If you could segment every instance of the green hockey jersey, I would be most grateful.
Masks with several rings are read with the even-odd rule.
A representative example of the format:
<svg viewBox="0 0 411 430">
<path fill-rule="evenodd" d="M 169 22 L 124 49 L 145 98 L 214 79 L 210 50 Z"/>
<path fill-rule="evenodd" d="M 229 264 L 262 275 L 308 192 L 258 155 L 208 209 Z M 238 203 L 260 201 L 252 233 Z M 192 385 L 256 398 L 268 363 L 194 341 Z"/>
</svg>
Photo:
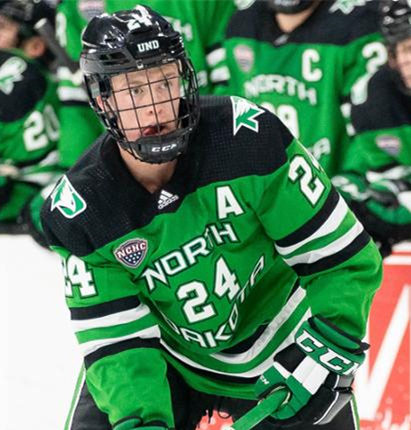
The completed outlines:
<svg viewBox="0 0 411 430">
<path fill-rule="evenodd" d="M 135 180 L 122 162 L 117 145 L 108 134 L 103 135 L 56 186 L 42 210 L 43 226 L 52 248 L 62 256 L 67 302 L 76 335 L 84 356 L 88 386 L 99 408 L 108 414 L 112 424 L 127 417 L 138 416 L 145 422 L 158 420 L 173 428 L 170 394 L 165 374 L 167 365 L 173 365 L 191 386 L 203 392 L 239 398 L 254 398 L 254 382 L 271 364 L 276 352 L 290 344 L 299 325 L 313 314 L 321 314 L 355 337 L 363 338 L 372 297 L 381 282 L 381 259 L 374 244 L 332 185 L 318 163 L 275 116 L 247 100 L 236 97 L 201 97 L 200 122 L 186 154 L 179 158 L 173 178 L 161 189 L 151 194 Z"/>
<path fill-rule="evenodd" d="M 56 180 L 59 173 L 57 147 L 60 132 L 58 116 L 59 106 L 56 91 L 57 86 L 48 73 L 39 63 L 25 58 L 20 51 L 0 51 L 0 221 L 6 232 L 9 224 L 13 224 L 28 201 L 32 199 L 39 191 L 43 187 Z"/>
<path fill-rule="evenodd" d="M 210 92 L 208 57 L 208 53 L 216 43 L 220 41 L 229 18 L 235 10 L 235 2 L 241 7 L 246 7 L 250 0 L 147 0 L 142 2 L 166 17 L 172 24 L 175 30 L 181 33 L 187 50 L 197 73 L 200 91 L 205 94 Z M 77 160 L 79 156 L 102 132 L 103 128 L 88 105 L 88 99 L 85 90 L 81 88 L 82 76 L 80 72 L 73 74 L 65 67 L 60 67 L 59 72 L 59 96 L 62 103 L 61 118 L 62 135 L 61 152 L 68 168 Z M 56 22 L 56 35 L 59 41 L 73 60 L 78 61 L 81 50 L 81 34 L 88 22 L 93 16 L 105 12 L 111 13 L 123 9 L 132 9 L 139 3 L 134 0 L 64 0 L 59 4 Z M 77 130 L 74 139 L 72 133 L 73 127 Z"/>
<path fill-rule="evenodd" d="M 355 202 L 363 202 L 356 213 L 368 224 L 374 224 L 368 228 L 394 242 L 411 238 L 411 96 L 404 94 L 398 87 L 398 77 L 388 65 L 379 70 L 370 80 L 364 97 L 365 102 L 352 105 L 352 122 L 355 132 L 344 162 L 345 171 L 333 179 L 346 198 Z"/>
<path fill-rule="evenodd" d="M 274 13 L 265 1 L 257 1 L 250 8 L 237 12 L 230 20 L 224 45 L 217 48 L 209 55 L 213 60 L 214 69 L 212 75 L 213 82 L 217 85 L 216 94 L 238 95 L 243 96 L 275 112 L 291 131 L 317 158 L 330 176 L 340 171 L 342 158 L 347 146 L 350 108 L 349 100 L 351 93 L 358 94 L 370 77 L 386 60 L 386 51 L 378 35 L 377 1 L 336 0 L 332 1 L 322 1 L 309 18 L 291 33 L 284 33 L 277 24 Z"/>
</svg>

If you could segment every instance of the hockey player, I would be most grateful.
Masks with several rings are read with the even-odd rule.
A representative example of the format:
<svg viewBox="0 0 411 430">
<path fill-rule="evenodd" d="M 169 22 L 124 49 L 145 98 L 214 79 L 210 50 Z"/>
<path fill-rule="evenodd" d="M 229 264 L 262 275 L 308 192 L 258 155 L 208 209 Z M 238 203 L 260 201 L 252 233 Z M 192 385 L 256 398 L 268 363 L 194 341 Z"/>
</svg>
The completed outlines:
<svg viewBox="0 0 411 430">
<path fill-rule="evenodd" d="M 372 1 L 338 0 L 330 1 L 308 0 L 266 0 L 255 2 L 252 6 L 235 14 L 229 23 L 226 42 L 214 51 L 215 57 L 222 60 L 214 63 L 215 70 L 212 75 L 217 86 L 216 93 L 243 96 L 275 112 L 294 134 L 316 157 L 329 175 L 341 172 L 343 156 L 347 149 L 348 137 L 346 126 L 349 121 L 349 96 L 352 91 L 356 92 L 365 85 L 368 79 L 386 60 L 386 52 L 378 32 L 377 7 L 378 2 Z"/>
<path fill-rule="evenodd" d="M 345 166 L 349 173 L 340 175 L 333 179 L 360 218 L 371 235 L 381 243 L 385 254 L 389 253 L 392 244 L 402 240 L 411 239 L 411 81 L 411 5 L 405 0 L 385 0 L 381 3 L 381 28 L 389 53 L 389 62 L 370 79 L 365 97 L 366 101 L 352 107 L 352 120 L 356 133 L 348 151 Z"/>
<path fill-rule="evenodd" d="M 163 0 L 147 0 L 143 3 L 158 10 L 181 32 L 196 69 L 200 89 L 204 94 L 210 91 L 210 87 L 208 74 L 207 55 L 216 42 L 220 40 L 229 18 L 235 10 L 235 3 L 242 7 L 247 5 L 251 0 L 181 0 L 177 1 Z M 71 151 L 65 157 L 68 168 L 76 161 L 81 153 L 102 133 L 103 129 L 88 106 L 87 95 L 81 87 L 82 79 L 81 72 L 71 73 L 67 68 L 61 67 L 59 71 L 59 95 L 62 105 L 60 116 L 61 120 L 61 151 Z M 111 13 L 119 10 L 132 9 L 138 2 L 134 0 L 99 0 L 95 1 L 79 0 L 64 0 L 59 3 L 56 24 L 56 34 L 59 41 L 73 60 L 78 61 L 81 49 L 81 34 L 87 23 L 93 16 L 105 12 Z M 82 142 L 82 146 L 72 150 L 72 136 L 71 131 L 74 123 L 76 126 L 78 141 Z"/>
<path fill-rule="evenodd" d="M 62 256 L 68 308 L 84 356 L 86 379 L 73 416 L 69 419 L 70 430 L 131 430 L 194 429 L 205 411 L 218 408 L 237 418 L 280 385 L 288 396 L 279 411 L 256 428 L 310 430 L 321 423 L 324 430 L 352 430 L 356 428 L 351 389 L 354 372 L 363 360 L 367 345 L 362 342 L 372 298 L 381 281 L 381 259 L 373 242 L 330 183 L 320 165 L 289 132 L 276 116 L 241 97 L 198 97 L 195 75 L 179 35 L 164 18 L 147 7 L 139 6 L 132 10 L 93 17 L 83 35 L 83 49 L 80 61 L 92 107 L 108 130 L 60 181 L 42 208 L 42 223 L 51 247 Z"/>
<path fill-rule="evenodd" d="M 31 233 L 35 239 L 42 241 L 39 219 L 41 205 L 44 201 L 40 193 L 50 182 L 57 181 L 60 172 L 57 163 L 57 144 L 59 136 L 58 103 L 55 81 L 51 77 L 48 68 L 52 59 L 45 42 L 34 30 L 35 23 L 42 18 L 54 21 L 54 10 L 43 1 L 1 0 L 0 5 L 0 183 L 0 232 L 5 233 Z"/>
</svg>

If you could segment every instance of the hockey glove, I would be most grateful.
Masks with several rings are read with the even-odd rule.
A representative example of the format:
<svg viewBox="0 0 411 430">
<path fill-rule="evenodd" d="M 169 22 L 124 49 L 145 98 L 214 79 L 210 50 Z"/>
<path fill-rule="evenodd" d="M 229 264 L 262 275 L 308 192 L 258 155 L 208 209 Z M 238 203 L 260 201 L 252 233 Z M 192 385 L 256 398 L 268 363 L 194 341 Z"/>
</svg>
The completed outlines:
<svg viewBox="0 0 411 430">
<path fill-rule="evenodd" d="M 350 207 L 376 242 L 383 257 L 390 255 L 392 245 L 401 241 L 411 239 L 411 186 L 406 179 L 380 179 L 369 182 L 364 178 L 354 174 L 347 173 L 333 178 L 333 182 L 346 200 Z"/>
<path fill-rule="evenodd" d="M 280 387 L 286 387 L 290 393 L 290 397 L 287 403 L 271 416 L 269 420 L 282 426 L 294 425 L 299 423 L 322 424 L 328 424 L 352 398 L 352 384 L 355 371 L 364 360 L 365 356 L 364 352 L 369 346 L 339 329 L 327 320 L 319 316 L 314 316 L 302 324 L 296 334 L 295 342 L 280 352 L 275 356 L 273 365 L 258 380 L 255 387 L 258 398 L 263 398 Z"/>
</svg>

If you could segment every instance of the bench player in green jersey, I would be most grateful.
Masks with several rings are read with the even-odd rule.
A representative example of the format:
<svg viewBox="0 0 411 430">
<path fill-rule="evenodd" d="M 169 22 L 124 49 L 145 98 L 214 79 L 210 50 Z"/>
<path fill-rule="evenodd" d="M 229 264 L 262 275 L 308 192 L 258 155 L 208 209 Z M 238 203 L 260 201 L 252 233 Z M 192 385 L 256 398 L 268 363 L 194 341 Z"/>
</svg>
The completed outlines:
<svg viewBox="0 0 411 430">
<path fill-rule="evenodd" d="M 264 0 L 255 2 L 252 6 L 233 15 L 228 27 L 224 45 L 214 51 L 215 62 L 213 76 L 217 94 L 233 94 L 245 97 L 275 112 L 294 134 L 315 155 L 330 177 L 341 171 L 341 163 L 348 144 L 347 126 L 350 108 L 349 97 L 351 92 L 365 85 L 368 78 L 386 61 L 386 52 L 378 32 L 377 11 L 378 2 L 350 0 L 321 1 L 315 0 Z"/>
<path fill-rule="evenodd" d="M 251 0 L 180 0 L 176 1 L 164 0 L 145 0 L 145 4 L 158 10 L 181 32 L 197 72 L 200 89 L 204 94 L 210 92 L 210 86 L 208 74 L 207 54 L 221 37 L 229 18 L 235 10 L 235 3 L 242 7 L 247 5 Z M 59 71 L 59 87 L 58 91 L 62 106 L 60 115 L 61 123 L 61 151 L 71 152 L 65 156 L 68 168 L 76 161 L 81 153 L 104 131 L 93 113 L 89 108 L 86 93 L 81 87 L 82 77 L 80 72 L 72 74 L 67 68 L 61 67 Z M 81 49 L 81 34 L 88 21 L 94 16 L 103 12 L 111 13 L 123 9 L 131 9 L 137 4 L 137 0 L 64 0 L 59 3 L 56 24 L 56 35 L 60 43 L 74 61 L 78 61 Z M 74 123 L 77 131 L 77 140 L 80 146 L 73 151 L 71 131 Z"/>
<path fill-rule="evenodd" d="M 39 218 L 42 201 L 40 193 L 50 182 L 56 181 L 59 173 L 57 151 L 57 143 L 59 138 L 58 103 L 55 84 L 50 75 L 48 68 L 53 58 L 44 40 L 34 30 L 35 23 L 43 17 L 53 22 L 54 10 L 43 1 L 0 0 L 0 232 L 5 233 L 31 233 L 37 240 L 42 241 Z"/>
<path fill-rule="evenodd" d="M 389 54 L 388 64 L 379 70 L 369 81 L 364 103 L 352 106 L 352 121 L 356 132 L 346 157 L 345 168 L 349 173 L 338 175 L 333 180 L 374 239 L 381 243 L 384 253 L 388 254 L 393 243 L 411 239 L 411 62 L 411 4 L 405 0 L 385 0 L 380 2 L 381 20 L 381 29 L 385 39 Z"/>
<path fill-rule="evenodd" d="M 108 129 L 61 180 L 43 206 L 42 223 L 50 246 L 62 256 L 67 301 L 73 325 L 84 357 L 86 379 L 67 425 L 72 430 L 133 430 L 194 429 L 206 410 L 219 409 L 237 418 L 280 386 L 287 396 L 280 409 L 257 428 L 311 430 L 321 425 L 323 430 L 355 430 L 356 426 L 351 384 L 368 346 L 362 342 L 372 298 L 381 281 L 381 259 L 374 243 L 331 184 L 320 165 L 272 113 L 245 99 L 236 97 L 197 96 L 196 76 L 183 46 L 181 37 L 162 16 L 143 5 L 132 10 L 94 17 L 85 29 L 80 63 L 92 107 Z"/>
</svg>

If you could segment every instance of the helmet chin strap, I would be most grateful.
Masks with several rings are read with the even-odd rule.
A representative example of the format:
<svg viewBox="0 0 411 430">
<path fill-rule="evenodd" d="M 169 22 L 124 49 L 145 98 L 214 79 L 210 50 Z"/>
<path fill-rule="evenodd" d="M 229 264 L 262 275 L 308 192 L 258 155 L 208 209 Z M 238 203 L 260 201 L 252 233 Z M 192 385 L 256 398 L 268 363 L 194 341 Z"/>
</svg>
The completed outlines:
<svg viewBox="0 0 411 430">
<path fill-rule="evenodd" d="M 315 0 L 269 0 L 269 4 L 271 8 L 277 13 L 290 14 L 295 14 L 301 12 L 310 8 L 315 2 Z"/>
</svg>

